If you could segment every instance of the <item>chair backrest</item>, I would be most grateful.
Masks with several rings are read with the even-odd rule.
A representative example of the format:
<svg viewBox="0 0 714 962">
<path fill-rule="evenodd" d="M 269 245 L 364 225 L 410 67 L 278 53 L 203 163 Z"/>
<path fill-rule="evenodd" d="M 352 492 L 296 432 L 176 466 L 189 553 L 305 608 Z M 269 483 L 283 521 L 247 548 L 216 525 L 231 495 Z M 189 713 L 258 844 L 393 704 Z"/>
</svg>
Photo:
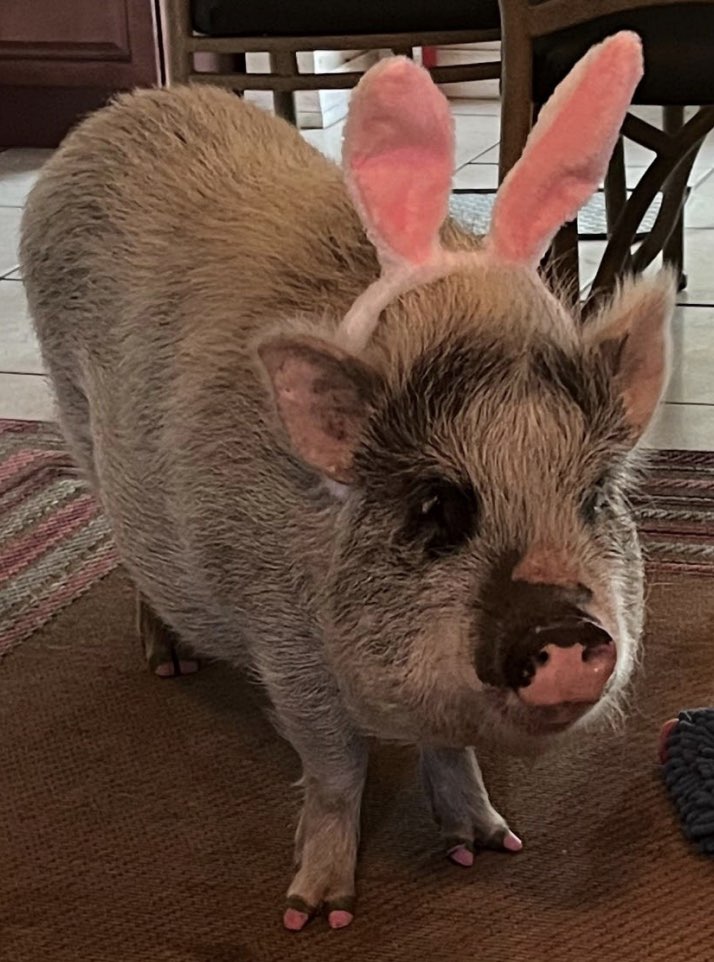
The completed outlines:
<svg viewBox="0 0 714 962">
<path fill-rule="evenodd" d="M 532 124 L 533 43 L 537 38 L 608 15 L 646 8 L 676 5 L 693 6 L 692 0 L 600 0 L 596 3 L 591 0 L 499 0 L 502 33 L 501 48 L 502 70 L 502 118 L 499 163 L 499 179 L 503 178 L 519 157 Z M 714 5 L 714 0 L 695 0 L 695 3 Z"/>
<path fill-rule="evenodd" d="M 532 38 L 543 36 L 593 19 L 637 9 L 662 6 L 692 5 L 693 0 L 599 0 L 596 4 L 591 0 L 499 0 L 503 28 L 518 26 Z M 714 4 L 714 0 L 694 0 L 695 3 Z"/>
</svg>

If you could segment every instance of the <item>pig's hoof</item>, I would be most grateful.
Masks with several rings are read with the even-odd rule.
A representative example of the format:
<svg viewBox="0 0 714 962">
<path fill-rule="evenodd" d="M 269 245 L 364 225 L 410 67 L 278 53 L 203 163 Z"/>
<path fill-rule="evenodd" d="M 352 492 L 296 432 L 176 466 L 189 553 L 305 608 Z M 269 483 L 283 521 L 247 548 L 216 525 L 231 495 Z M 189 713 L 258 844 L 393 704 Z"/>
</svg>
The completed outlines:
<svg viewBox="0 0 714 962">
<path fill-rule="evenodd" d="M 288 907 L 285 911 L 283 917 L 283 926 L 287 931 L 296 932 L 301 931 L 310 920 L 310 916 L 307 912 L 302 912 L 294 908 Z"/>
<path fill-rule="evenodd" d="M 521 839 L 507 827 L 503 827 L 485 837 L 480 842 L 477 836 L 477 843 L 487 848 L 499 850 L 503 850 L 514 853 L 520 852 L 523 848 L 523 843 Z"/>
<path fill-rule="evenodd" d="M 150 670 L 157 676 L 163 678 L 173 678 L 195 673 L 200 667 L 199 663 L 183 645 L 176 632 L 161 620 L 141 594 L 137 593 L 137 625 L 146 660 Z"/>
<path fill-rule="evenodd" d="M 287 906 L 283 915 L 283 926 L 287 931 L 298 932 L 302 930 L 309 922 L 316 912 L 315 908 L 307 904 L 304 900 L 297 896 L 289 896 L 287 900 Z"/>
<path fill-rule="evenodd" d="M 521 851 L 523 847 L 522 840 L 506 827 L 482 839 L 477 836 L 474 840 L 455 839 L 447 842 L 446 853 L 451 862 L 461 867 L 470 868 L 475 862 L 475 850 L 480 847 L 506 851 L 515 853 Z"/>
<path fill-rule="evenodd" d="M 503 848 L 511 852 L 518 852 L 522 850 L 523 846 L 522 840 L 511 831 L 507 830 L 501 841 Z"/>
<path fill-rule="evenodd" d="M 354 917 L 351 913 L 345 910 L 336 910 L 328 913 L 328 923 L 331 929 L 340 929 L 345 928 L 350 925 Z"/>
<path fill-rule="evenodd" d="M 171 678 L 196 673 L 199 669 L 199 662 L 191 659 L 175 659 L 170 661 L 163 661 L 153 666 L 153 671 L 156 676 L 163 678 Z"/>
<path fill-rule="evenodd" d="M 471 843 L 459 843 L 447 848 L 447 856 L 453 863 L 462 867 L 469 868 L 474 864 L 475 856 Z"/>
<path fill-rule="evenodd" d="M 319 909 L 310 905 L 298 896 L 289 896 L 283 916 L 283 925 L 286 930 L 295 932 L 302 931 L 314 916 L 318 913 Z M 347 897 L 333 901 L 326 901 L 322 908 L 322 913 L 326 916 L 329 927 L 335 930 L 346 928 L 351 924 L 354 918 L 354 898 Z"/>
<path fill-rule="evenodd" d="M 327 918 L 329 927 L 336 930 L 348 927 L 352 922 L 354 918 L 354 898 L 349 897 L 327 902 L 324 908 Z"/>
</svg>

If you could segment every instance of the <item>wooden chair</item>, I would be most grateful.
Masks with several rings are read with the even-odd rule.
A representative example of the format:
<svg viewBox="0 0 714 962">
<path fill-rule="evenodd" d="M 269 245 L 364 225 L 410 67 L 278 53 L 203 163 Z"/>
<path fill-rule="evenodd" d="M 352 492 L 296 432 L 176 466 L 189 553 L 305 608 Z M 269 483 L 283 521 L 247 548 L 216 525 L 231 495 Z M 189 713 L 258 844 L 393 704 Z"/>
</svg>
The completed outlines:
<svg viewBox="0 0 714 962">
<path fill-rule="evenodd" d="M 164 0 L 164 22 L 170 83 L 196 82 L 223 85 L 239 92 L 247 90 L 272 90 L 276 113 L 295 123 L 294 91 L 351 88 L 360 80 L 359 71 L 324 74 L 300 73 L 297 64 L 298 51 L 387 49 L 409 55 L 417 47 L 490 41 L 500 39 L 498 0 L 414 0 L 386 5 L 380 0 L 361 0 L 345 9 L 345 5 L 316 0 L 265 0 L 261 3 L 248 3 L 243 0 Z M 499 78 L 500 61 L 433 67 L 430 72 L 438 84 Z M 194 57 L 198 52 L 219 55 L 231 68 L 209 73 L 196 71 Z M 247 73 L 245 66 L 245 53 L 268 52 L 271 67 L 268 73 Z"/>
<path fill-rule="evenodd" d="M 537 112 L 559 81 L 591 45 L 622 28 L 633 29 L 643 37 L 647 73 L 635 94 L 634 103 L 664 106 L 664 123 L 660 129 L 629 112 L 621 133 L 654 152 L 655 157 L 628 198 L 626 191 L 623 140 L 618 141 L 605 183 L 608 241 L 585 307 L 586 314 L 625 272 L 642 272 L 660 253 L 680 271 L 681 287 L 687 282 L 683 270 L 683 211 L 688 179 L 701 142 L 714 125 L 714 0 L 693 3 L 680 0 L 576 0 L 500 0 L 502 30 L 502 113 L 499 175 L 501 180 L 519 157 Z M 551 258 L 570 281 L 575 298 L 578 290 L 577 224 L 565 226 L 552 246 Z M 632 247 L 642 220 L 660 190 L 663 198 L 654 225 L 633 254 Z M 684 123 L 684 107 L 702 104 L 694 115 Z"/>
</svg>

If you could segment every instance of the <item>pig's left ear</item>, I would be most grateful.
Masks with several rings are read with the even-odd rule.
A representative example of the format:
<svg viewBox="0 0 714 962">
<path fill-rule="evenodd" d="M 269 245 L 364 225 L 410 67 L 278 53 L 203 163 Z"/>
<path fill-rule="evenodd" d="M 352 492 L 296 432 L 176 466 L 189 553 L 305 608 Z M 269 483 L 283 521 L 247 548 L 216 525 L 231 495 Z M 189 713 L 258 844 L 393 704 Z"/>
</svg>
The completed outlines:
<svg viewBox="0 0 714 962">
<path fill-rule="evenodd" d="M 439 253 L 439 230 L 447 215 L 449 194 L 454 164 L 454 129 L 448 102 L 432 81 L 427 71 L 403 56 L 384 61 L 366 73 L 353 93 L 343 143 L 343 161 L 346 184 L 369 237 L 376 249 L 383 269 L 417 269 L 429 264 Z"/>
<path fill-rule="evenodd" d="M 640 439 L 650 422 L 667 384 L 670 366 L 671 320 L 675 304 L 676 280 L 673 272 L 666 269 L 653 278 L 642 278 L 624 283 L 610 303 L 585 328 L 584 336 L 587 343 L 600 352 L 611 373 L 615 390 L 620 395 L 633 440 Z"/>
</svg>

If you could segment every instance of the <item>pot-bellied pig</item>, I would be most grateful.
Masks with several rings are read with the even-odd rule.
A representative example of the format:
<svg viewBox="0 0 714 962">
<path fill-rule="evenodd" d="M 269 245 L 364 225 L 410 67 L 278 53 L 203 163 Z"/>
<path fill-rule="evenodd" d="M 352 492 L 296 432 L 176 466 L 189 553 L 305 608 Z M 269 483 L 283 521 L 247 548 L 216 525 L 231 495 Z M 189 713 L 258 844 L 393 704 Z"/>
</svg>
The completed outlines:
<svg viewBox="0 0 714 962">
<path fill-rule="evenodd" d="M 497 737 L 507 748 L 537 750 L 616 712 L 636 660 L 643 615 L 642 563 L 628 499 L 639 441 L 654 413 L 666 380 L 673 286 L 670 274 L 625 282 L 587 323 L 576 318 L 536 270 L 552 237 L 597 188 L 642 66 L 639 41 L 620 33 L 586 55 L 544 108 L 523 155 L 499 190 L 488 235 L 476 238 L 446 217 L 453 163 L 453 131 L 448 105 L 425 71 L 401 57 L 382 62 L 367 74 L 354 95 L 345 134 L 344 171 L 310 147 L 296 130 L 223 90 L 200 86 L 126 94 L 79 125 L 45 167 L 27 202 L 22 229 L 22 273 L 67 444 L 100 499 L 140 599 L 141 624 L 152 667 L 162 676 L 192 670 L 200 654 L 245 666 L 266 688 L 278 727 L 302 759 L 304 798 L 285 925 L 298 930 L 321 904 L 334 928 L 352 920 L 360 806 L 371 736 L 419 746 L 423 779 L 451 859 L 470 865 L 477 843 L 518 851 L 522 845 L 489 801 L 472 746 Z"/>
</svg>

